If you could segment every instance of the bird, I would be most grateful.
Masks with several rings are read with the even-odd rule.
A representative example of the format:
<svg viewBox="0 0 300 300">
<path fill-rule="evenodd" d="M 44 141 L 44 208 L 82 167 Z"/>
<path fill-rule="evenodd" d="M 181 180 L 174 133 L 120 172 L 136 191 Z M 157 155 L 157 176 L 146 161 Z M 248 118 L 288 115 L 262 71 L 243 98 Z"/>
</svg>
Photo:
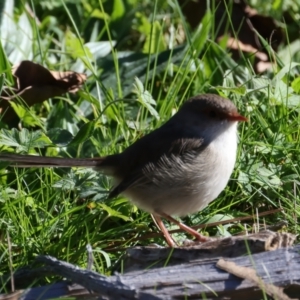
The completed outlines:
<svg viewBox="0 0 300 300">
<path fill-rule="evenodd" d="M 232 173 L 236 161 L 238 137 L 237 128 L 238 122 L 247 121 L 247 118 L 240 114 L 233 102 L 228 99 L 215 94 L 200 94 L 188 99 L 170 119 L 160 127 L 138 139 L 121 153 L 95 158 L 74 158 L 48 157 L 7 153 L 0 153 L 0 161 L 5 161 L 15 167 L 89 167 L 113 178 L 113 186 L 109 193 L 108 198 L 114 198 L 121 194 L 130 199 L 136 206 L 152 215 L 157 225 L 161 230 L 169 247 L 175 247 L 176 244 L 163 223 L 162 218 L 178 225 L 182 230 L 187 232 L 201 242 L 205 242 L 210 239 L 202 235 L 197 231 L 174 218 L 198 212 L 219 196 L 226 186 Z"/>
</svg>

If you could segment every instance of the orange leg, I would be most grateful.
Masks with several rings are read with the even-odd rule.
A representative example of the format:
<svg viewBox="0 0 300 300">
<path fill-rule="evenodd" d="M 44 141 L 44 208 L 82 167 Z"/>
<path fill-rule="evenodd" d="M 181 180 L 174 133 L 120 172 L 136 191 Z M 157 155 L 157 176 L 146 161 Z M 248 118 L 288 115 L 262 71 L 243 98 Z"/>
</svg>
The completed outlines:
<svg viewBox="0 0 300 300">
<path fill-rule="evenodd" d="M 188 226 L 178 221 L 172 217 L 164 213 L 160 212 L 159 211 L 159 215 L 164 218 L 177 225 L 183 230 L 192 235 L 198 240 L 201 242 L 206 242 L 210 239 L 202 235 L 195 230 Z M 168 235 L 170 236 L 169 232 Z M 161 219 L 160 221 L 162 222 Z M 165 229 L 166 231 L 166 228 Z"/>
<path fill-rule="evenodd" d="M 170 247 L 175 247 L 176 245 L 176 244 L 170 235 L 163 222 L 162 221 L 160 216 L 152 214 L 153 219 L 155 220 L 156 224 L 161 230 L 164 235 L 165 238 L 167 243 Z"/>
</svg>

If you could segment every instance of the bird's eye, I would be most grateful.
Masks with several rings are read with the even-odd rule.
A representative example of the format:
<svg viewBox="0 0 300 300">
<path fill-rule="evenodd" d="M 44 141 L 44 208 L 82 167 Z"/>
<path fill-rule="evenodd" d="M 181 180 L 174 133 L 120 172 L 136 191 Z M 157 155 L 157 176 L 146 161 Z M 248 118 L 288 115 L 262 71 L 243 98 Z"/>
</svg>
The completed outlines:
<svg viewBox="0 0 300 300">
<path fill-rule="evenodd" d="M 210 117 L 212 118 L 216 118 L 217 116 L 216 112 L 212 110 L 212 111 L 209 112 Z"/>
</svg>

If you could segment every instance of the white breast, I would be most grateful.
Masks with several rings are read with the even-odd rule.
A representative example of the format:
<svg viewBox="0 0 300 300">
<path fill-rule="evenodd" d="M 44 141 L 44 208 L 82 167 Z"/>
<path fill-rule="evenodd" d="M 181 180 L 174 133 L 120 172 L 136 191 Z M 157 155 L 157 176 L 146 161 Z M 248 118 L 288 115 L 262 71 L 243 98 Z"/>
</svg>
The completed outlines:
<svg viewBox="0 0 300 300">
<path fill-rule="evenodd" d="M 209 193 L 208 202 L 214 200 L 223 190 L 226 186 L 233 170 L 235 163 L 236 159 L 237 145 L 237 123 L 233 123 L 230 127 L 216 138 L 209 146 L 210 154 L 215 159 L 211 162 L 209 170 L 210 170 L 209 180 L 207 180 L 207 188 L 210 192 Z"/>
</svg>

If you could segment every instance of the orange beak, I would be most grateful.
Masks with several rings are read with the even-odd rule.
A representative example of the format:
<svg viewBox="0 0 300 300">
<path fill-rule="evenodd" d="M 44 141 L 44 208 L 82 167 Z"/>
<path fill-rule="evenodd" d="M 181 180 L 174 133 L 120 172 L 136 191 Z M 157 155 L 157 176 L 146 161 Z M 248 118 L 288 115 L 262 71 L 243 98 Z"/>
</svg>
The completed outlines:
<svg viewBox="0 0 300 300">
<path fill-rule="evenodd" d="M 227 116 L 228 119 L 232 121 L 238 121 L 242 122 L 244 121 L 248 121 L 248 119 L 247 118 L 243 116 L 238 113 L 233 113 L 235 114 L 231 114 Z"/>
</svg>

